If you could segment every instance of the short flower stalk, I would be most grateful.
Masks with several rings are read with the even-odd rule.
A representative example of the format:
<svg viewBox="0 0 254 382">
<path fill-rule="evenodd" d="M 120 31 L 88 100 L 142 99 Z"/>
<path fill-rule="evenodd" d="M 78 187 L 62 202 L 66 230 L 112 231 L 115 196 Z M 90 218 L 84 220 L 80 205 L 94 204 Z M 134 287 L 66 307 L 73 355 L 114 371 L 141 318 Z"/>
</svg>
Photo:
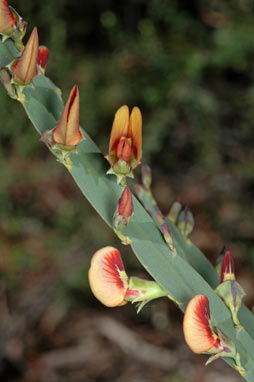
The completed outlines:
<svg viewBox="0 0 254 382">
<path fill-rule="evenodd" d="M 138 107 L 134 107 L 132 110 L 131 115 L 129 115 L 129 108 L 125 105 L 118 109 L 115 115 L 111 132 L 109 147 L 109 152 L 106 158 L 107 158 L 111 166 L 107 173 L 108 174 L 113 174 L 117 176 L 117 183 L 120 184 L 125 185 L 126 181 L 126 177 L 134 178 L 133 171 L 140 163 L 142 146 L 142 118 L 141 113 Z"/>
<path fill-rule="evenodd" d="M 240 284 L 236 281 L 235 277 L 234 264 L 232 256 L 230 252 L 226 247 L 223 251 L 224 256 L 221 268 L 220 284 L 215 290 L 217 294 L 221 297 L 225 304 L 231 312 L 232 316 L 232 320 L 237 328 L 241 328 L 242 326 L 239 321 L 238 316 L 238 312 L 241 305 L 242 300 L 245 295 L 244 291 Z"/>
</svg>

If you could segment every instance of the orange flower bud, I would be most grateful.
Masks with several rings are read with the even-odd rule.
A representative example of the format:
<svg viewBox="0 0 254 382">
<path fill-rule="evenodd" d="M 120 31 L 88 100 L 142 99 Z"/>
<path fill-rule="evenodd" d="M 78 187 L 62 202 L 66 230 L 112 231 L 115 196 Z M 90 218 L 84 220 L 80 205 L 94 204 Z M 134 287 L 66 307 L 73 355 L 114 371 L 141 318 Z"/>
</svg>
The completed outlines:
<svg viewBox="0 0 254 382">
<path fill-rule="evenodd" d="M 39 46 L 38 52 L 38 56 L 37 63 L 44 74 L 45 70 L 49 55 L 49 51 L 47 47 L 45 46 Z"/>
<path fill-rule="evenodd" d="M 223 250 L 224 257 L 223 260 L 222 264 L 221 269 L 220 283 L 230 280 L 234 281 L 235 279 L 234 263 L 233 260 L 232 256 L 229 250 L 225 247 Z"/>
<path fill-rule="evenodd" d="M 11 11 L 6 0 L 0 0 L 0 33 L 1 33 L 11 28 L 15 25 L 16 21 L 14 16 Z"/>
<path fill-rule="evenodd" d="M 39 43 L 37 29 L 35 26 L 24 49 L 21 55 L 14 65 L 12 69 L 15 75 L 17 82 L 20 82 L 20 85 L 26 85 L 30 83 L 33 78 L 37 75 L 37 65 L 38 51 Z"/>
<path fill-rule="evenodd" d="M 142 143 L 142 118 L 141 113 L 138 107 L 133 108 L 130 117 L 129 114 L 129 108 L 125 105 L 117 110 L 113 123 L 110 139 L 109 148 L 109 153 L 107 157 L 112 167 L 114 173 L 123 175 L 130 176 L 132 169 L 136 168 L 140 162 Z"/>
<path fill-rule="evenodd" d="M 79 127 L 79 111 L 80 107 L 79 94 L 78 86 L 76 84 L 72 89 L 67 102 L 63 110 L 58 123 L 53 131 L 53 137 L 55 142 L 62 145 L 67 146 L 75 146 L 78 144 L 82 137 Z"/>
<path fill-rule="evenodd" d="M 128 276 L 126 275 L 120 253 L 115 247 L 105 247 L 95 252 L 91 260 L 91 265 L 88 273 L 89 283 L 92 291 L 96 298 L 105 305 L 109 307 L 121 306 L 127 303 L 124 299 L 128 288 Z"/>
<path fill-rule="evenodd" d="M 214 347 L 219 348 L 220 346 L 218 336 L 216 336 L 211 325 L 210 318 L 209 302 L 207 297 L 200 294 L 193 297 L 188 304 L 184 315 L 183 328 L 184 336 L 187 343 L 191 350 L 195 353 L 202 353 L 207 351 Z"/>
</svg>

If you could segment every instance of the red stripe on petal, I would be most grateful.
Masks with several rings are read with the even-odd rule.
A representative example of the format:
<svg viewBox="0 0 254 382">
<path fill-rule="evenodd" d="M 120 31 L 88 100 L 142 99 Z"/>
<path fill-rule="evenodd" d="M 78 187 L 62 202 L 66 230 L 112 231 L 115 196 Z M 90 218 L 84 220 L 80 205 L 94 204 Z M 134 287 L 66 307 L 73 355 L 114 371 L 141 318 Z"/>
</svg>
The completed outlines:
<svg viewBox="0 0 254 382">
<path fill-rule="evenodd" d="M 107 274 L 107 277 L 108 281 L 114 284 L 118 287 L 122 289 L 124 289 L 124 283 L 120 276 L 120 272 L 124 271 L 124 266 L 119 251 L 115 249 L 115 251 L 111 251 L 110 253 L 106 254 L 102 262 L 104 266 L 103 269 Z"/>
</svg>

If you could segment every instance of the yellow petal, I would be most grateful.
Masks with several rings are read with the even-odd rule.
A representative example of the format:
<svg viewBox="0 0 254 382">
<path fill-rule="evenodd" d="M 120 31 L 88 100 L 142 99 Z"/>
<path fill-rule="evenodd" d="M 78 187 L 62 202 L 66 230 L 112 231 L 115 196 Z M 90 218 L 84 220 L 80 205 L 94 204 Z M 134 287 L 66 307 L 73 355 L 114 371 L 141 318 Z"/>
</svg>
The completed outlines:
<svg viewBox="0 0 254 382">
<path fill-rule="evenodd" d="M 136 162 L 133 168 L 136 168 L 140 162 L 142 150 L 142 117 L 140 109 L 138 107 L 134 107 L 132 110 L 130 118 L 129 125 L 128 137 L 130 137 L 132 141 L 132 146 L 134 150 L 134 154 L 136 158 Z"/>
<path fill-rule="evenodd" d="M 10 28 L 14 25 L 16 21 L 12 13 L 9 8 L 8 4 L 6 0 L 0 0 L 0 33 L 1 33 Z"/>
<path fill-rule="evenodd" d="M 76 84 L 72 89 L 67 102 L 64 108 L 59 121 L 56 127 L 53 132 L 55 142 L 63 145 L 70 146 L 76 146 L 81 138 L 81 134 L 79 128 L 79 107 L 80 109 L 79 90 Z"/>
<path fill-rule="evenodd" d="M 115 114 L 115 115 L 111 132 L 109 147 L 109 154 L 114 150 L 119 141 L 121 137 L 127 137 L 128 132 L 129 114 L 129 110 L 128 106 L 124 105 L 119 108 Z"/>
<path fill-rule="evenodd" d="M 209 302 L 206 296 L 200 294 L 193 297 L 188 304 L 184 315 L 183 328 L 184 335 L 186 342 L 190 348 L 194 353 L 198 353 L 206 352 L 214 346 L 216 342 L 212 328 L 211 329 L 210 319 Z"/>
<path fill-rule="evenodd" d="M 124 305 L 124 298 L 127 290 L 128 284 L 128 278 L 125 272 L 120 253 L 116 248 L 112 247 L 104 247 L 96 252 L 93 256 L 91 261 L 91 265 L 88 273 L 89 283 L 92 291 L 95 296 L 100 302 L 109 307 L 112 307 Z"/>
<path fill-rule="evenodd" d="M 39 43 L 37 29 L 35 26 L 24 49 L 20 57 L 14 67 L 13 70 L 17 78 L 25 84 L 31 83 L 32 78 L 36 76 L 37 72 L 37 65 L 38 51 Z"/>
</svg>

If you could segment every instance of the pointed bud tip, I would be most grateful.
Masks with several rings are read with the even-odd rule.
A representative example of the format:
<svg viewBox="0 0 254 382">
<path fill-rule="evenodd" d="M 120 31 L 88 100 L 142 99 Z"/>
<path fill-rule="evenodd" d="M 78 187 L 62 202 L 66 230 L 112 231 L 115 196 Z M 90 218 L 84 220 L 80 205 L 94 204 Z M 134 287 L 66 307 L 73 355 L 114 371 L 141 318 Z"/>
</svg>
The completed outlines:
<svg viewBox="0 0 254 382">
<path fill-rule="evenodd" d="M 233 258 L 229 249 L 226 245 L 222 251 L 222 255 L 224 255 L 223 261 L 221 267 L 220 283 L 224 282 L 228 280 L 235 280 L 235 276 L 234 263 Z"/>
<path fill-rule="evenodd" d="M 91 260 L 91 265 L 88 273 L 89 283 L 92 291 L 95 296 L 100 302 L 109 307 L 121 306 L 125 303 L 124 299 L 128 286 L 128 278 L 125 272 L 120 253 L 115 247 L 105 247 L 95 252 Z"/>
<path fill-rule="evenodd" d="M 212 329 L 210 325 L 210 317 L 209 302 L 207 297 L 200 294 L 193 297 L 188 304 L 184 315 L 183 328 L 184 335 L 186 342 L 190 348 L 194 353 L 202 353 L 207 351 L 215 345 L 216 341 L 214 337 Z"/>
</svg>

